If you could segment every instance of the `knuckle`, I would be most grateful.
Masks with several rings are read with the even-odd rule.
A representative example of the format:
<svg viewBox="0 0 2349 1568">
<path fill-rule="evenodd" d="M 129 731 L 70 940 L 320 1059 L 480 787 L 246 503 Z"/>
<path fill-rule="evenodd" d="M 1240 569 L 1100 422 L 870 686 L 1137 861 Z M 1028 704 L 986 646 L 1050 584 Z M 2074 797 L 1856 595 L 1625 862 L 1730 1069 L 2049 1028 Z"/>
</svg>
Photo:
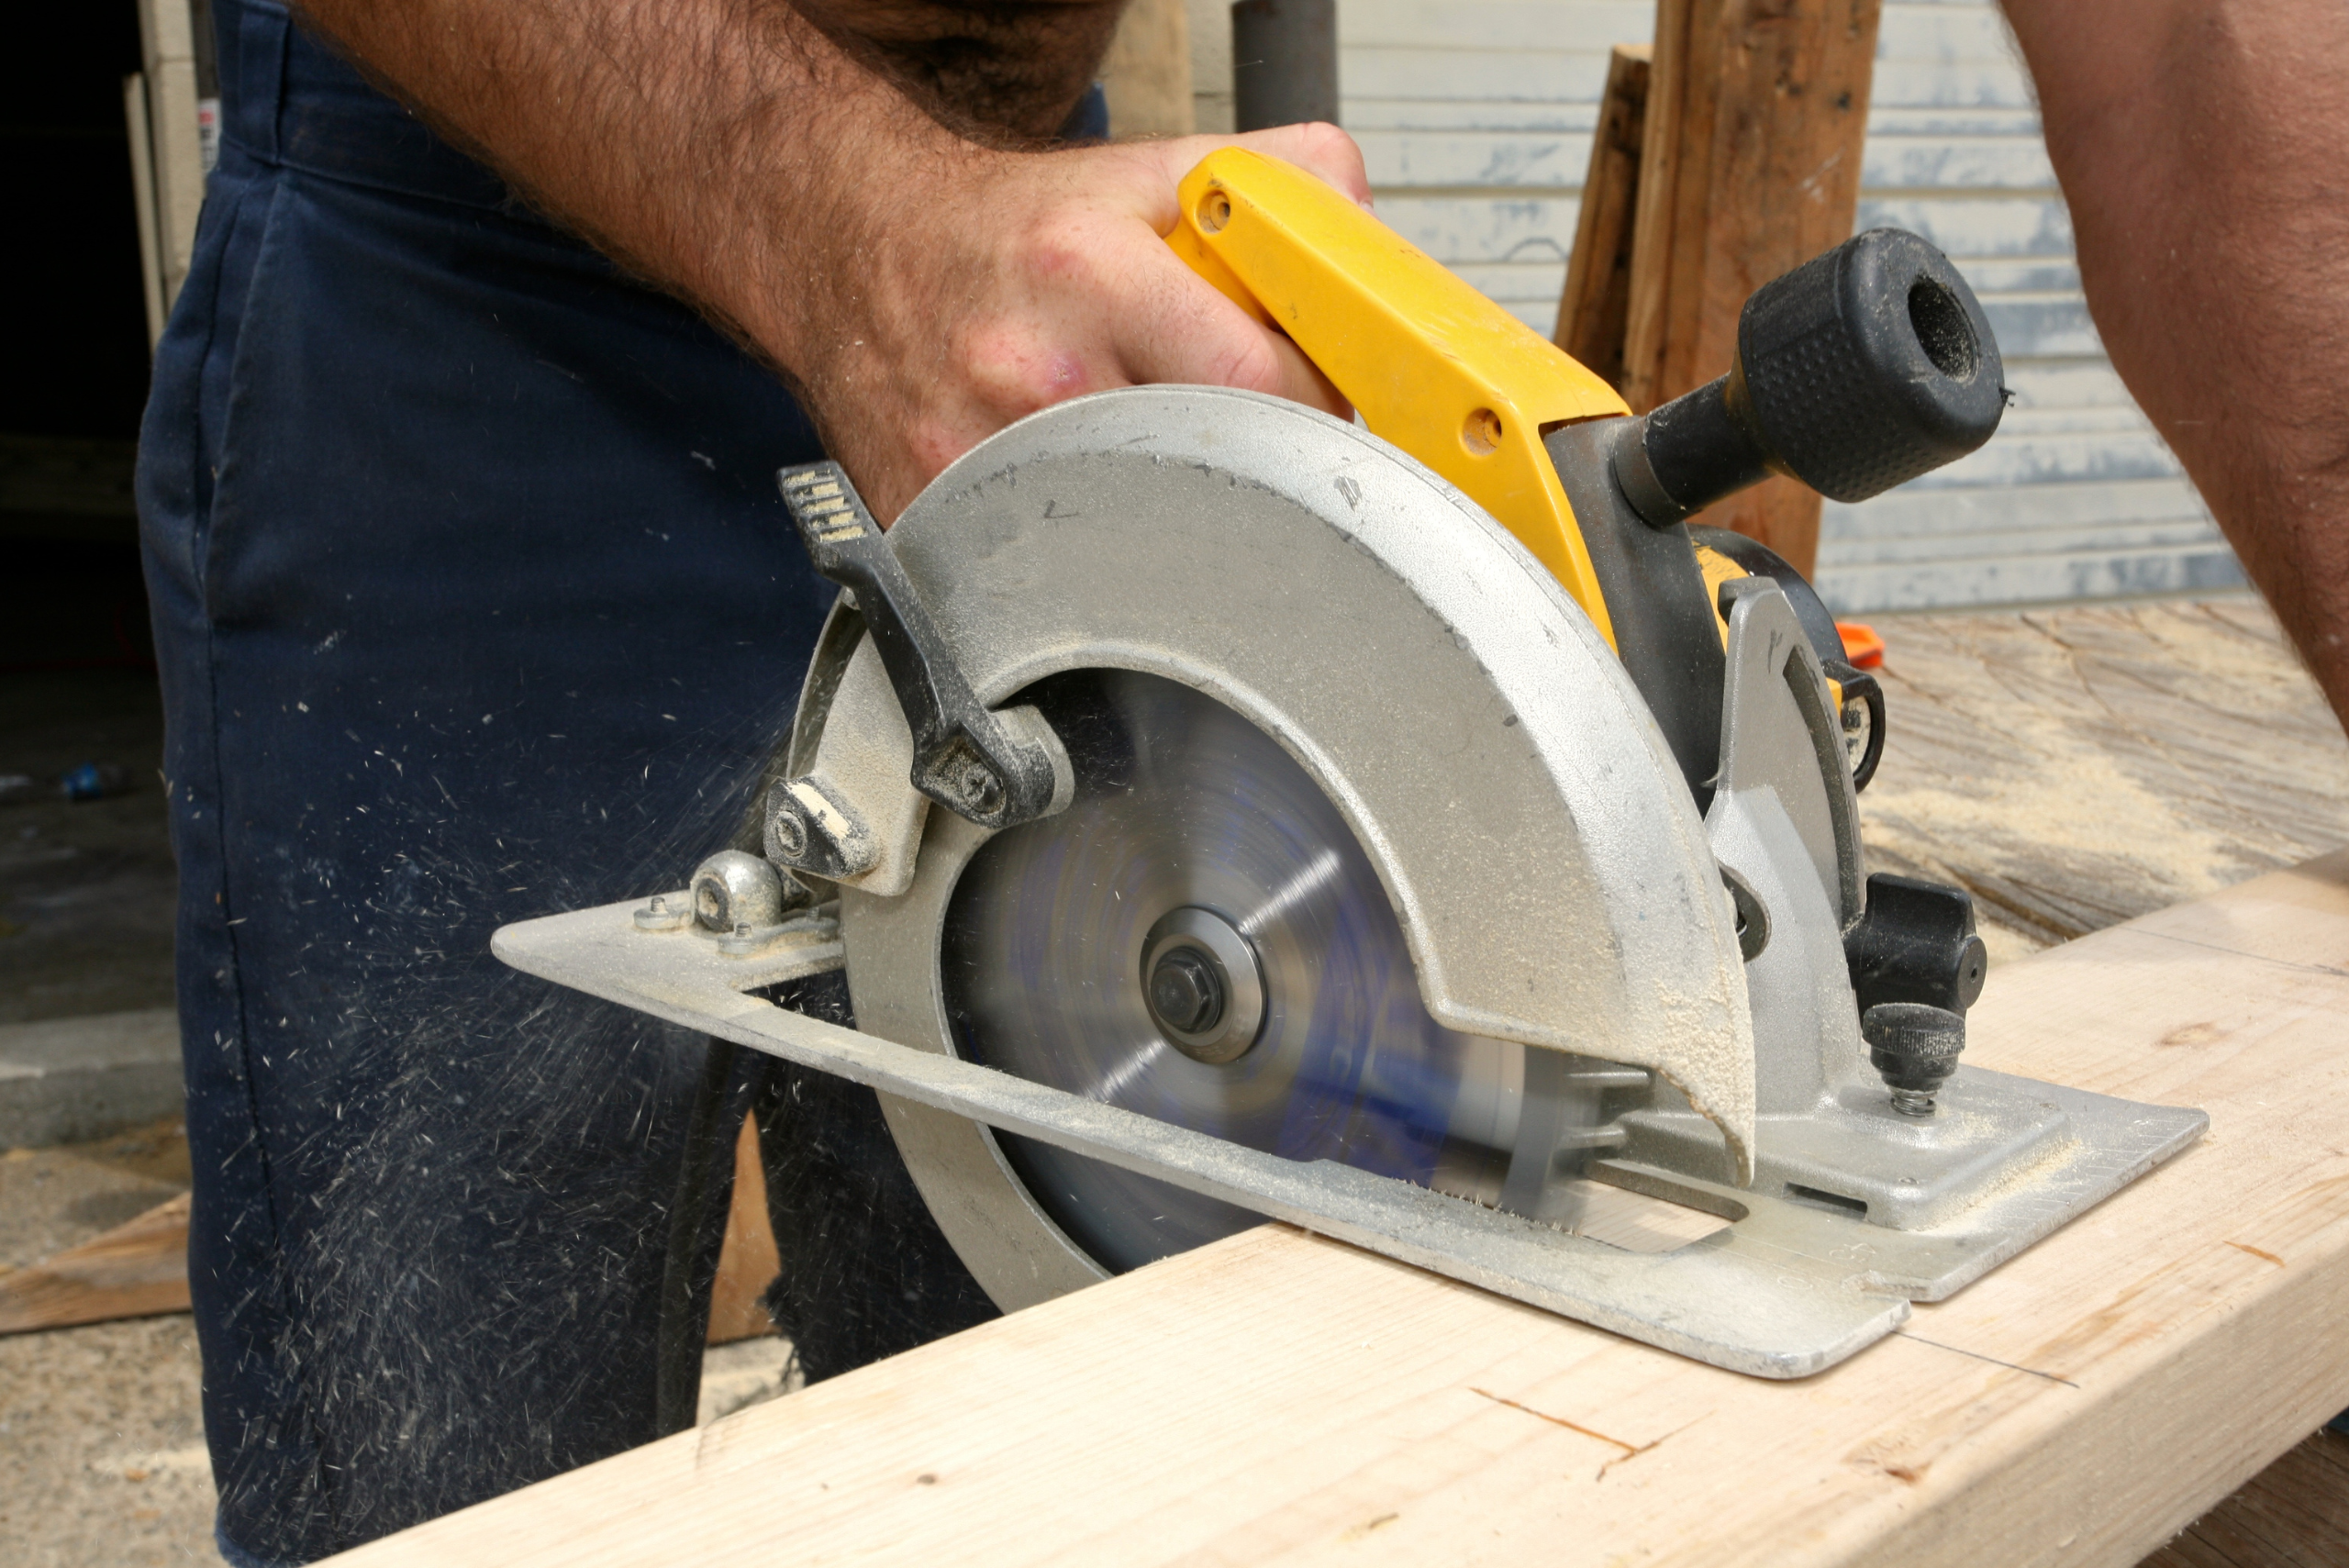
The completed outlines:
<svg viewBox="0 0 2349 1568">
<path fill-rule="evenodd" d="M 1272 393 L 1279 391 L 1282 379 L 1279 360 L 1268 340 L 1260 333 L 1252 333 L 1219 344 L 1207 364 L 1210 384 L 1243 390 Z"/>
<path fill-rule="evenodd" d="M 965 335 L 959 358 L 963 378 L 984 408 L 1002 419 L 1015 418 L 1085 391 L 1090 380 L 1081 357 L 1018 324 L 998 322 L 972 329 Z"/>
</svg>

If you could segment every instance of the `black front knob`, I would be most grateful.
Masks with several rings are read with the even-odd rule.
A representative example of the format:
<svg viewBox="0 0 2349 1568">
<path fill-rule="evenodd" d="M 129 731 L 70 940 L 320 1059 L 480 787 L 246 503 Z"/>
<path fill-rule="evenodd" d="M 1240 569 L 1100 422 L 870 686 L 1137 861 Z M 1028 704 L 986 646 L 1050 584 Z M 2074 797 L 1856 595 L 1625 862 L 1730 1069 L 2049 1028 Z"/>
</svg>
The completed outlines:
<svg viewBox="0 0 2349 1568">
<path fill-rule="evenodd" d="M 1995 338 L 1973 292 L 1945 256 L 1920 237 L 1895 228 L 1865 232 L 1756 290 L 1742 311 L 1736 357 L 1729 375 L 1651 412 L 1640 438 L 1617 447 L 1614 471 L 1627 499 L 1653 526 L 1666 527 L 1774 472 L 1791 475 L 1834 500 L 1865 499 L 1975 450 L 1994 433 L 2005 407 L 2003 371 Z"/>
</svg>

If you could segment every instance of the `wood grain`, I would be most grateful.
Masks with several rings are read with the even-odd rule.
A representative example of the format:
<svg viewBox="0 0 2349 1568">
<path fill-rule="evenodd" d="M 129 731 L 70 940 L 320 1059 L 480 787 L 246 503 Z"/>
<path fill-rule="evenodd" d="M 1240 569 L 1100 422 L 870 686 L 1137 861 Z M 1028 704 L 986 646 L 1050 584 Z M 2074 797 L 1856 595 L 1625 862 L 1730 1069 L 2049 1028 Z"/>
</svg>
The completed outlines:
<svg viewBox="0 0 2349 1568">
<path fill-rule="evenodd" d="M 2349 843 L 2349 740 L 2259 600 L 2243 595 L 2221 599 L 1879 619 L 1889 723 L 1885 758 L 1861 805 L 1872 867 L 1956 883 L 1973 891 L 1997 960 L 2018 956 Z"/>
<path fill-rule="evenodd" d="M 1612 51 L 1582 191 L 1575 234 L 1553 339 L 1558 347 L 1619 389 L 1622 384 L 1631 284 L 1632 239 L 1652 51 L 1644 45 L 1619 45 Z"/>
<path fill-rule="evenodd" d="M 0 1276 L 0 1335 L 189 1310 L 190 1297 L 186 1261 L 190 1199 L 184 1192 L 103 1234 L 30 1266 Z"/>
<path fill-rule="evenodd" d="M 2146 1558 L 2143 1568 L 2334 1568 L 2349 1560 L 2349 1437 L 2322 1429 L 2293 1449 L 2176 1539 Z"/>
<path fill-rule="evenodd" d="M 2008 966 L 1975 1012 L 1974 1060 L 2211 1112 L 2204 1143 L 1842 1367 L 1800 1384 L 1771 1385 L 1686 1362 L 1286 1228 L 1261 1229 L 348 1554 L 350 1565 L 674 1562 L 753 1552 L 761 1562 L 1501 1562 L 1927 1565 L 2133 1562 L 2349 1401 L 2349 1062 L 2338 1047 L 2349 999 L 2349 854 L 2268 876 Z"/>
</svg>

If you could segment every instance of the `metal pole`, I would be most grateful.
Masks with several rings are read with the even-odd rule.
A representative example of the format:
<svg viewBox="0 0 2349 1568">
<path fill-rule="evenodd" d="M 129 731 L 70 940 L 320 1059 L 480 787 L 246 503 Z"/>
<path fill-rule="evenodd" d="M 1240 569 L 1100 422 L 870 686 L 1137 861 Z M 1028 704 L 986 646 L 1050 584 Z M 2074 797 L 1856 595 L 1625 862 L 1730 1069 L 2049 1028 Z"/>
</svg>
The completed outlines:
<svg viewBox="0 0 2349 1568">
<path fill-rule="evenodd" d="M 1338 122 L 1339 100 L 1336 0 L 1237 0 L 1231 8 L 1236 129 L 1246 131 L 1311 121 Z"/>
</svg>

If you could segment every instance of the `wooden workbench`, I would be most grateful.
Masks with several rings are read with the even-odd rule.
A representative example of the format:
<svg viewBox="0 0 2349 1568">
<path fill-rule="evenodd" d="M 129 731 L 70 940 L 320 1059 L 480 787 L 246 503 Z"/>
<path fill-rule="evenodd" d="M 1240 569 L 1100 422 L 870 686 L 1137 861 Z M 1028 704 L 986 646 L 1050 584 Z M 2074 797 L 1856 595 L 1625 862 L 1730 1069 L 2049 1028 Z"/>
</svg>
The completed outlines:
<svg viewBox="0 0 2349 1568">
<path fill-rule="evenodd" d="M 1992 1564 L 2132 1563 L 2349 1402 L 2349 854 L 2281 871 L 2001 965 L 1974 1016 L 1970 1062 L 2210 1112 L 2212 1130 L 2197 1148 L 1841 1367 L 1799 1384 L 1770 1384 L 1697 1365 L 1283 1227 L 1259 1229 L 338 1558 L 351 1568 L 430 1563 L 1431 1562 Z M 2277 651 L 2258 611 L 2225 607 L 1975 618 L 1987 632 L 1952 639 L 1944 623 L 1892 624 L 1894 716 L 1912 738 L 1868 798 L 1885 826 L 1884 860 L 1945 868 L 2004 895 L 2009 958 L 2091 910 L 2243 870 L 2338 820 L 2314 787 L 2288 828 L 2221 854 L 2171 841 L 2214 817 L 2286 815 L 2274 778 L 2246 795 L 2192 758 L 2279 727 L 2336 781 L 2346 753 L 2288 680 L 2257 702 Z M 2102 756 L 2080 801 L 2082 843 L 2051 844 L 2000 783 L 2057 761 L 2067 745 Z M 1989 680 L 1938 703 L 1919 673 L 1953 680 L 1999 639 L 2019 639 Z M 2266 658 L 2223 680 L 2194 665 L 2266 639 Z M 2001 773 L 1967 727 L 2004 732 L 2022 759 Z M 2206 710 L 2177 735 L 2152 717 L 2176 704 Z M 1917 808 L 1936 789 L 1957 804 L 1938 816 Z M 2162 829 L 2131 860 L 2129 830 Z"/>
</svg>

